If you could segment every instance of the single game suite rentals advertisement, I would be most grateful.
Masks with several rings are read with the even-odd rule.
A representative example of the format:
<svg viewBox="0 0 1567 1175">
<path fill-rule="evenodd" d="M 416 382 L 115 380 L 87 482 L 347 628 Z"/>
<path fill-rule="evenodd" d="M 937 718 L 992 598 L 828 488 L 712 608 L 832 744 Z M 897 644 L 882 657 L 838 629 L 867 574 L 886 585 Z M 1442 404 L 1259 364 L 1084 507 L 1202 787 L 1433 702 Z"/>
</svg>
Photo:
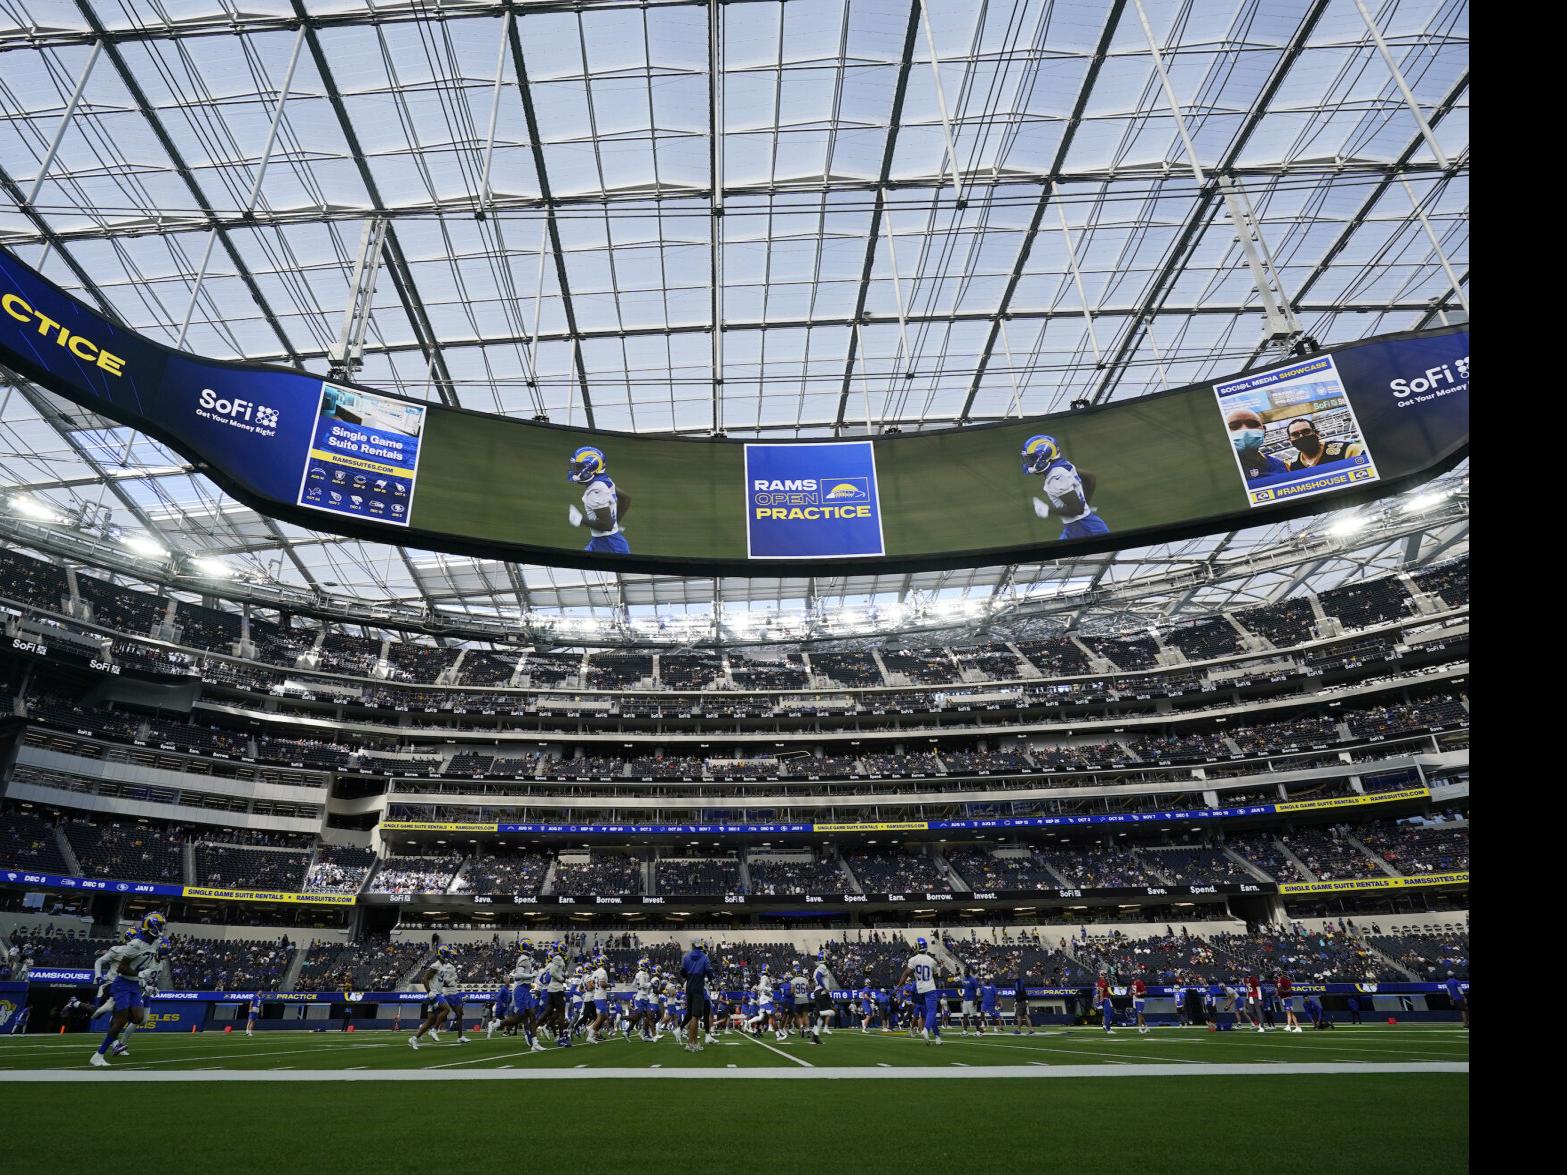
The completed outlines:
<svg viewBox="0 0 1567 1175">
<path fill-rule="evenodd" d="M 416 479 L 425 414 L 425 406 L 327 383 L 322 386 L 312 441 L 300 486 L 298 504 L 312 508 L 402 526 L 409 524 Z"/>
</svg>

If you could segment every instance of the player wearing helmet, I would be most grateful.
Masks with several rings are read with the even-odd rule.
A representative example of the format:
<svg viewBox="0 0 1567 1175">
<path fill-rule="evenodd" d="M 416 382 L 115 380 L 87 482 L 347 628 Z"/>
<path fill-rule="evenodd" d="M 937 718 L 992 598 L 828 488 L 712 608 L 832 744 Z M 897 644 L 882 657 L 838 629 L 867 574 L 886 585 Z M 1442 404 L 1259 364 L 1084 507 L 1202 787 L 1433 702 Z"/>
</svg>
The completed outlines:
<svg viewBox="0 0 1567 1175">
<path fill-rule="evenodd" d="M 583 487 L 581 510 L 575 504 L 568 506 L 568 520 L 573 527 L 586 527 L 592 536 L 584 550 L 597 553 L 630 554 L 630 547 L 619 525 L 632 504 L 629 495 L 617 487 L 607 473 L 607 460 L 602 450 L 594 446 L 581 446 L 573 452 L 568 462 L 568 481 Z"/>
<path fill-rule="evenodd" d="M 439 1043 L 438 1029 L 452 1012 L 451 995 L 455 990 L 459 977 L 454 965 L 455 949 L 449 944 L 441 944 L 437 949 L 434 961 L 423 971 L 418 980 L 425 988 L 430 997 L 425 1018 L 418 1029 L 409 1039 L 410 1047 L 417 1051 L 420 1038 L 427 1034 L 432 1042 Z M 468 1043 L 458 1018 L 459 1043 Z"/>
<path fill-rule="evenodd" d="M 1021 453 L 1022 474 L 1040 477 L 1044 496 L 1031 499 L 1035 514 L 1043 520 L 1053 513 L 1062 521 L 1060 541 L 1109 534 L 1110 529 L 1090 503 L 1096 486 L 1096 476 L 1067 460 L 1058 439 L 1045 434 L 1038 434 L 1026 440 Z"/>
<path fill-rule="evenodd" d="M 166 928 L 166 921 L 162 913 L 152 912 L 144 918 L 132 936 L 104 953 L 95 964 L 95 979 L 109 978 L 109 993 L 113 1000 L 113 1014 L 104 1039 L 90 1061 L 93 1067 L 107 1067 L 109 1063 L 105 1054 L 117 1043 L 123 1045 L 129 1034 L 127 1030 L 145 1022 L 144 985 L 139 977 L 150 968 L 162 968 L 158 949 Z"/>
<path fill-rule="evenodd" d="M 923 936 L 916 939 L 916 953 L 910 957 L 899 979 L 898 983 L 912 982 L 914 989 L 916 1013 L 923 1011 L 923 1024 L 922 1035 L 927 1043 L 940 1045 L 939 994 L 936 983 L 936 960 L 929 954 L 927 941 Z"/>
</svg>

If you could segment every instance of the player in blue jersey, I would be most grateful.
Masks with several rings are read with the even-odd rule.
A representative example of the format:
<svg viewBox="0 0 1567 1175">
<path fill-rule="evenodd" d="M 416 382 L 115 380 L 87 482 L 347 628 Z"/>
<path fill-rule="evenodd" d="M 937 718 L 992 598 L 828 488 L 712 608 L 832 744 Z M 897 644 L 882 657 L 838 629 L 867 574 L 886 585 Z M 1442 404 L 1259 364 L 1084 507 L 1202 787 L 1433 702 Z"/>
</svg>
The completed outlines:
<svg viewBox="0 0 1567 1175">
<path fill-rule="evenodd" d="M 1460 982 L 1452 971 L 1448 971 L 1443 987 L 1453 1007 L 1460 1012 L 1462 1027 L 1467 1031 L 1470 1027 L 1468 996 Z"/>
<path fill-rule="evenodd" d="M 581 510 L 574 504 L 568 507 L 568 519 L 571 526 L 587 528 L 592 536 L 584 550 L 597 553 L 630 554 L 630 547 L 619 525 L 631 506 L 630 496 L 617 487 L 607 472 L 607 460 L 602 450 L 593 446 L 581 446 L 572 453 L 568 463 L 568 480 L 583 487 Z"/>
<path fill-rule="evenodd" d="M 510 981 L 509 973 L 503 970 L 496 974 L 497 988 L 496 996 L 491 1005 L 491 1014 L 486 1026 L 486 1039 L 492 1038 L 495 1031 L 512 1014 L 513 1002 L 513 986 Z M 509 1031 L 503 1028 L 503 1035 L 513 1035 L 516 1030 L 514 1025 Z"/>
<path fill-rule="evenodd" d="M 923 1013 L 922 1037 L 930 1044 L 941 1045 L 939 1013 L 940 994 L 936 982 L 936 962 L 929 953 L 927 941 L 923 936 L 916 939 L 916 952 L 908 959 L 898 983 L 912 983 L 916 1008 Z"/>
<path fill-rule="evenodd" d="M 980 1005 L 980 1032 L 982 1036 L 987 1025 L 994 1025 L 998 1032 L 1002 1030 L 1003 1022 L 999 1007 L 999 989 L 993 977 L 988 973 L 983 976 L 979 987 Z"/>
<path fill-rule="evenodd" d="M 122 1035 L 128 1027 L 142 1025 L 146 1016 L 143 985 L 139 977 L 149 966 L 158 961 L 159 944 L 163 939 L 167 921 L 161 913 L 154 912 L 147 915 L 140 924 L 135 935 L 106 952 L 95 965 L 95 978 L 108 978 L 110 995 L 113 999 L 113 1014 L 104 1039 L 89 1062 L 96 1067 L 107 1067 L 109 1062 L 105 1054 L 118 1042 L 123 1045 Z"/>
<path fill-rule="evenodd" d="M 246 1037 L 252 1037 L 257 1022 L 262 1015 L 263 1008 L 261 995 L 260 991 L 252 994 L 248 1007 L 247 1025 L 245 1031 Z"/>
<path fill-rule="evenodd" d="M 968 1036 L 971 1021 L 973 1022 L 978 1035 L 983 1035 L 983 1022 L 978 1015 L 979 981 L 972 971 L 966 971 L 960 982 L 961 1000 L 961 1020 L 962 1036 Z"/>
<path fill-rule="evenodd" d="M 1040 477 L 1043 496 L 1031 499 L 1035 514 L 1043 520 L 1054 513 L 1062 523 L 1061 540 L 1075 539 L 1108 534 L 1110 530 L 1091 504 L 1096 485 L 1096 475 L 1077 467 L 1065 457 L 1060 444 L 1054 437 L 1040 433 L 1028 439 L 1022 448 L 1021 467 L 1024 475 Z"/>
<path fill-rule="evenodd" d="M 875 993 L 869 983 L 869 976 L 857 993 L 860 1006 L 861 1016 L 862 1033 L 868 1034 L 876 1015 L 876 1008 Z"/>
</svg>

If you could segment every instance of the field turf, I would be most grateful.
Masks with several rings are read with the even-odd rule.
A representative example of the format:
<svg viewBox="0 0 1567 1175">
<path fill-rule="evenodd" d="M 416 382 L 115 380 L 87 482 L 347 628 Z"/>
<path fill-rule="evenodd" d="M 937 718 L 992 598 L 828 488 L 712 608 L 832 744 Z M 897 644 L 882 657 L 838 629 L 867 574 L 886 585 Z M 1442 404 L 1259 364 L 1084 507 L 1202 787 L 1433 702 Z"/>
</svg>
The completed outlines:
<svg viewBox="0 0 1567 1175">
<path fill-rule="evenodd" d="M 1032 1037 L 951 1038 L 940 1050 L 909 1038 L 840 1030 L 819 1046 L 727 1037 L 694 1056 L 674 1045 L 612 1042 L 531 1056 L 511 1037 L 408 1049 L 405 1032 L 137 1035 L 132 1056 L 105 1073 L 85 1065 L 96 1037 L 0 1038 L 0 1095 L 6 1108 L 8 1167 L 34 1175 L 98 1167 L 129 1144 L 141 1165 L 169 1172 L 264 1172 L 275 1175 L 292 1163 L 337 1174 L 519 1169 L 537 1161 L 648 1173 L 874 1171 L 937 1165 L 948 1170 L 1026 1172 L 1066 1166 L 1088 1171 L 1320 1173 L 1362 1167 L 1381 1174 L 1462 1171 L 1468 1166 L 1468 1037 L 1452 1027 L 1375 1026 L 1286 1035 L 1158 1029 L 1149 1036 L 1062 1028 Z"/>
</svg>

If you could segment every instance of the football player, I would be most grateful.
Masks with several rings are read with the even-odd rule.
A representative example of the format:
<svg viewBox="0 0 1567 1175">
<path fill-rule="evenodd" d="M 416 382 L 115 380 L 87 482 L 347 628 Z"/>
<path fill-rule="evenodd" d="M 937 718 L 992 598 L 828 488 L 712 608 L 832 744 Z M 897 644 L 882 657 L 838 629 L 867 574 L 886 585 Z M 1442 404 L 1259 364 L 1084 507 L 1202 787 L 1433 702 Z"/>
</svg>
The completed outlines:
<svg viewBox="0 0 1567 1175">
<path fill-rule="evenodd" d="M 928 952 L 927 940 L 922 936 L 916 939 L 916 953 L 910 957 L 899 979 L 900 984 L 910 982 L 913 986 L 917 1010 L 923 1008 L 924 1024 L 922 1035 L 928 1044 L 940 1045 L 939 1001 L 940 995 L 936 983 L 936 962 Z"/>
<path fill-rule="evenodd" d="M 426 1017 L 417 1031 L 409 1039 L 410 1045 L 416 1052 L 419 1047 L 419 1038 L 428 1033 L 431 1042 L 439 1043 L 438 1029 L 452 1010 L 448 992 L 457 985 L 457 971 L 451 961 L 455 955 L 455 950 L 449 943 L 438 947 L 435 960 L 418 979 L 431 997 Z M 465 1037 L 460 1037 L 462 1044 L 467 1042 Z"/>
<path fill-rule="evenodd" d="M 575 504 L 568 506 L 568 520 L 573 527 L 586 527 L 592 536 L 584 550 L 597 553 L 630 554 L 630 547 L 619 525 L 632 504 L 629 495 L 619 489 L 607 474 L 605 453 L 595 446 L 582 446 L 574 451 L 568 463 L 568 480 L 583 487 L 581 510 Z"/>
<path fill-rule="evenodd" d="M 1044 496 L 1031 498 L 1034 511 L 1040 519 L 1048 518 L 1053 511 L 1062 522 L 1061 540 L 1082 538 L 1110 533 L 1110 529 L 1090 503 L 1097 483 L 1095 475 L 1085 470 L 1080 470 L 1065 458 L 1059 443 L 1055 438 L 1044 434 L 1037 434 L 1026 441 L 1021 452 L 1021 468 L 1024 475 L 1040 477 Z"/>
<path fill-rule="evenodd" d="M 152 912 L 143 919 L 134 936 L 104 953 L 95 965 L 95 978 L 109 977 L 113 1008 L 113 1015 L 104 1039 L 90 1061 L 91 1066 L 106 1067 L 110 1064 L 105 1055 L 116 1042 L 122 1043 L 121 1034 L 129 1025 L 139 1025 L 145 1022 L 144 988 L 139 975 L 157 962 L 159 945 L 166 927 L 166 920 L 161 913 Z"/>
</svg>

